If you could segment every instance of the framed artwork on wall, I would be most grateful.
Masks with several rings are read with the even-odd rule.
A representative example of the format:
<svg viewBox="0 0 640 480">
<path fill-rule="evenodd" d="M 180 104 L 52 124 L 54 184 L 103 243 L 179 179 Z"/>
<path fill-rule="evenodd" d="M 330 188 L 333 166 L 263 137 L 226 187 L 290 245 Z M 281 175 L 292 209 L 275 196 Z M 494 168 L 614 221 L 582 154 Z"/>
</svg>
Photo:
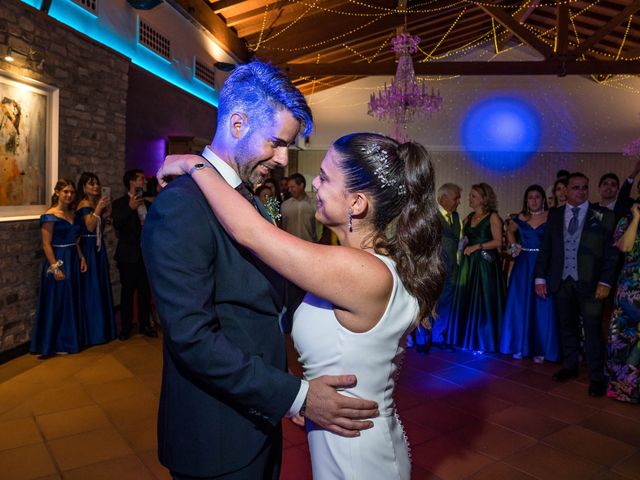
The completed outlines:
<svg viewBox="0 0 640 480">
<path fill-rule="evenodd" d="M 59 93 L 57 89 L 31 79 L 0 70 L 0 222 L 5 221 L 25 220 L 37 218 L 48 208 L 53 189 L 58 175 L 58 137 Z"/>
</svg>

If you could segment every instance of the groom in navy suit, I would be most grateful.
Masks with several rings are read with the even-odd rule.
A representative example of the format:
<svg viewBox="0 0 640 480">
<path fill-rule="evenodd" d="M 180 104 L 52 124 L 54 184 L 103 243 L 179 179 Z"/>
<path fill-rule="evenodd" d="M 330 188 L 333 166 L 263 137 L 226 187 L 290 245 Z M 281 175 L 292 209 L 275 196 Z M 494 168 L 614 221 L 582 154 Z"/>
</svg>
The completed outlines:
<svg viewBox="0 0 640 480">
<path fill-rule="evenodd" d="M 375 403 L 341 395 L 335 390 L 356 382 L 352 375 L 325 376 L 306 382 L 287 373 L 282 322 L 285 311 L 285 282 L 279 275 L 230 239 L 213 214 L 204 196 L 190 176 L 186 175 L 174 180 L 156 199 L 146 219 L 143 231 L 143 252 L 163 329 L 164 364 L 158 421 L 158 443 L 160 462 L 169 468 L 174 479 L 278 479 L 282 449 L 281 418 L 299 413 L 333 432 L 347 436 L 357 436 L 360 430 L 372 427 L 372 422 L 359 420 L 377 415 Z M 304 97 L 282 73 L 269 64 L 254 62 L 236 67 L 219 95 L 218 124 L 212 144 L 204 149 L 202 162 L 193 169 L 214 168 L 264 214 L 268 215 L 253 198 L 250 186 L 267 178 L 274 168 L 287 166 L 288 148 L 300 132 L 306 136 L 312 128 L 312 116 Z"/>
<path fill-rule="evenodd" d="M 580 341 L 580 320 L 584 330 L 584 346 L 590 381 L 588 392 L 590 396 L 603 396 L 606 390 L 606 380 L 604 372 L 605 346 L 601 325 L 604 302 L 615 279 L 615 270 L 618 254 L 613 245 L 614 213 L 589 201 L 589 180 L 583 173 L 574 173 L 569 176 L 567 192 L 567 205 L 549 211 L 547 225 L 535 266 L 535 291 L 542 298 L 553 293 L 560 330 L 563 352 L 563 367 L 552 376 L 554 381 L 565 381 L 578 375 Z"/>
</svg>

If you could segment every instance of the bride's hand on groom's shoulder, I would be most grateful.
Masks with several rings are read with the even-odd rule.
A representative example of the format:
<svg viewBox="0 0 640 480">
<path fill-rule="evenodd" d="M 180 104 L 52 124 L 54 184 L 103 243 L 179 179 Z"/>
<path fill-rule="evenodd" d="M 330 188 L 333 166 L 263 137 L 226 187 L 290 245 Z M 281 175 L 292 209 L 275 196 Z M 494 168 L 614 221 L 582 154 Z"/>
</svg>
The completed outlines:
<svg viewBox="0 0 640 480">
<path fill-rule="evenodd" d="M 339 435 L 347 437 L 355 437 L 360 435 L 360 431 L 373 427 L 373 421 L 367 420 L 379 416 L 378 407 L 376 402 L 341 395 L 335 390 L 353 387 L 357 381 L 355 375 L 345 375 L 333 376 L 325 375 L 309 381 L 309 389 L 307 394 L 305 416 L 319 426 Z"/>
<path fill-rule="evenodd" d="M 165 157 L 163 164 L 156 174 L 158 181 L 162 187 L 165 187 L 171 178 L 188 173 L 191 167 L 202 160 L 202 158 L 196 155 L 190 154 L 172 154 Z"/>
</svg>

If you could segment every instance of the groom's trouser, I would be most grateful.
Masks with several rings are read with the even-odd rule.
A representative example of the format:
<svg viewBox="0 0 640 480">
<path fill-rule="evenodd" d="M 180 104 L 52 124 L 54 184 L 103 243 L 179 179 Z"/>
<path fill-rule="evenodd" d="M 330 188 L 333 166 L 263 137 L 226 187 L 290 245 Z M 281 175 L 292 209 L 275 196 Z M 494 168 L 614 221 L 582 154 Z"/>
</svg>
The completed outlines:
<svg viewBox="0 0 640 480">
<path fill-rule="evenodd" d="M 282 456 L 282 428 L 280 424 L 274 433 L 272 442 L 268 442 L 265 446 L 251 462 L 251 463 L 238 470 L 217 476 L 209 477 L 197 477 L 180 474 L 172 471 L 171 474 L 174 480 L 278 480 L 280 475 Z"/>
</svg>

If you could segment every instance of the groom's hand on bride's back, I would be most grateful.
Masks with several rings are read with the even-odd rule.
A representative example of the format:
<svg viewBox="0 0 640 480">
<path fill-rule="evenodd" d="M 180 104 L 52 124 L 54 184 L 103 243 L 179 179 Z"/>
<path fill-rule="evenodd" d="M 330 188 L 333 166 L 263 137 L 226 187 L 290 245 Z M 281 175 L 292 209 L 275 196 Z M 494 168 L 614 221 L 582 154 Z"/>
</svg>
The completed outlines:
<svg viewBox="0 0 640 480">
<path fill-rule="evenodd" d="M 378 406 L 376 402 L 344 396 L 337 392 L 336 389 L 353 387 L 356 383 L 356 377 L 352 375 L 345 375 L 333 376 L 325 375 L 309 381 L 309 388 L 306 399 L 305 416 L 319 426 L 339 435 L 347 437 L 355 437 L 359 435 L 360 430 L 371 428 L 374 424 L 369 419 L 379 416 Z"/>
</svg>

